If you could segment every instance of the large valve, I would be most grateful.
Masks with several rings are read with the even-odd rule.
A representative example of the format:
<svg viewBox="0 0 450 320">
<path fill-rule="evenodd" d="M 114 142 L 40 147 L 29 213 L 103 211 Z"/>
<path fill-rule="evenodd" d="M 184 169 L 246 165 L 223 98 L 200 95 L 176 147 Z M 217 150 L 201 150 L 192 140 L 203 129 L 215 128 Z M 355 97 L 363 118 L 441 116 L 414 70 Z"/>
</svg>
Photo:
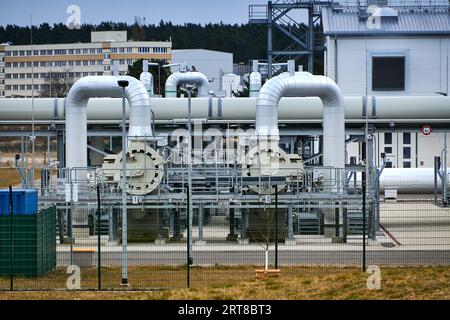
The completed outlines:
<svg viewBox="0 0 450 320">
<path fill-rule="evenodd" d="M 164 176 L 164 159 L 159 155 L 157 151 L 148 146 L 148 144 L 144 142 L 131 142 L 126 152 L 127 193 L 134 195 L 144 195 L 153 192 L 160 184 Z M 103 175 L 106 181 L 110 181 L 119 182 L 121 177 L 122 153 L 105 157 L 102 168 Z"/>
<path fill-rule="evenodd" d="M 273 178 L 273 183 L 277 177 L 286 178 L 286 183 L 295 178 L 303 173 L 304 166 L 299 155 L 295 154 L 288 154 L 277 145 L 265 144 L 263 143 L 251 149 L 246 156 L 243 172 L 243 177 L 250 177 L 261 178 L 259 184 L 247 186 L 254 192 L 267 195 L 272 194 L 275 192 L 273 185 L 268 177 Z M 286 184 L 282 185 L 278 185 L 279 191 L 285 188 Z"/>
</svg>

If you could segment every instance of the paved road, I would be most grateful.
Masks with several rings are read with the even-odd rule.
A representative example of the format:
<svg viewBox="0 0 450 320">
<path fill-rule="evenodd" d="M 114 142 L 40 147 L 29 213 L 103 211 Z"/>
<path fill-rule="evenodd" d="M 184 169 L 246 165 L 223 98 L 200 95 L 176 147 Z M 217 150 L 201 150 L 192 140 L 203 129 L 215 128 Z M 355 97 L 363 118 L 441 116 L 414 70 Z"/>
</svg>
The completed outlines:
<svg viewBox="0 0 450 320">
<path fill-rule="evenodd" d="M 424 265 L 450 265 L 450 250 L 372 250 L 367 252 L 367 265 L 374 265 L 407 266 Z M 321 250 L 319 251 L 306 251 L 302 252 L 284 251 L 279 251 L 279 265 L 333 265 L 360 266 L 362 261 L 362 250 L 352 251 Z M 203 266 L 216 265 L 264 265 L 264 251 L 262 250 L 234 251 L 215 251 L 217 250 L 193 252 L 194 264 Z M 128 259 L 129 265 L 165 265 L 172 266 L 185 264 L 186 258 L 186 251 L 169 251 L 137 252 L 128 252 Z M 102 254 L 102 265 L 117 266 L 121 265 L 121 252 L 106 252 Z M 70 252 L 58 252 L 58 266 L 66 266 L 70 264 Z M 274 254 L 272 249 L 270 256 L 270 261 L 274 262 Z"/>
</svg>

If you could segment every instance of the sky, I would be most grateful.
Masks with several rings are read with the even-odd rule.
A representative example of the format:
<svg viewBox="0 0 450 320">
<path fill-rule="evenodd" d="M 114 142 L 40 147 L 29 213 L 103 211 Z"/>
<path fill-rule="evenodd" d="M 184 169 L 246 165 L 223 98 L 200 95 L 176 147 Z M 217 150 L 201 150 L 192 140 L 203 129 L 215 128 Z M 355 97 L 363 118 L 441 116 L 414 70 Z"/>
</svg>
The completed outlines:
<svg viewBox="0 0 450 320">
<path fill-rule="evenodd" d="M 206 24 L 210 22 L 239 23 L 246 23 L 248 19 L 248 5 L 253 4 L 267 4 L 267 0 L 127 0 L 123 1 L 117 0 L 0 0 L 0 25 L 14 24 L 21 26 L 30 25 L 30 15 L 33 26 L 46 22 L 50 24 L 57 23 L 66 23 L 71 14 L 66 12 L 71 5 L 77 5 L 80 9 L 81 23 L 97 24 L 103 21 L 125 22 L 133 23 L 137 15 L 148 24 L 158 23 L 161 19 L 177 24 L 183 24 L 187 22 Z"/>
</svg>

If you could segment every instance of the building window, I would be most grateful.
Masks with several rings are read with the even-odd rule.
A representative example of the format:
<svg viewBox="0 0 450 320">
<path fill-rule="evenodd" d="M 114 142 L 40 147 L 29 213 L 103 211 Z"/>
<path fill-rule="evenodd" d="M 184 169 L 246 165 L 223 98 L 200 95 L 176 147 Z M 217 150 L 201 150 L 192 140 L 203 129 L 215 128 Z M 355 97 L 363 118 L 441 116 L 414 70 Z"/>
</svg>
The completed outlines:
<svg viewBox="0 0 450 320">
<path fill-rule="evenodd" d="M 390 145 L 392 144 L 392 133 L 390 132 L 386 132 L 384 135 L 384 143 Z"/>
<path fill-rule="evenodd" d="M 392 154 L 392 147 L 385 147 L 385 153 L 388 154 Z"/>
<path fill-rule="evenodd" d="M 139 47 L 139 53 L 149 53 L 151 48 L 147 47 Z"/>
<path fill-rule="evenodd" d="M 372 91 L 405 91 L 405 57 L 373 57 L 372 65 Z"/>
<path fill-rule="evenodd" d="M 411 147 L 404 147 L 403 150 L 403 158 L 406 159 L 411 159 Z"/>
<path fill-rule="evenodd" d="M 407 132 L 406 132 L 404 133 L 403 134 L 403 143 L 406 144 L 411 144 L 411 133 Z"/>
<path fill-rule="evenodd" d="M 386 162 L 386 163 L 385 167 L 388 168 L 392 168 L 393 166 L 392 162 Z"/>
<path fill-rule="evenodd" d="M 407 161 L 403 162 L 403 168 L 411 168 L 411 162 Z"/>
<path fill-rule="evenodd" d="M 127 49 L 127 53 L 132 53 L 133 49 L 134 48 L 128 47 Z"/>
</svg>

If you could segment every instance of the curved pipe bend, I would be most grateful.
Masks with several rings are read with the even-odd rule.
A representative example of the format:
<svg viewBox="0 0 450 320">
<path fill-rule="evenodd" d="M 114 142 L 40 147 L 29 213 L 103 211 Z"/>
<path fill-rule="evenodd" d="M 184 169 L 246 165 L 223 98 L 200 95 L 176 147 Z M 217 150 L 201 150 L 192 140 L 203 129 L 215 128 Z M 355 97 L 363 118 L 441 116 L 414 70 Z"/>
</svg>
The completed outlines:
<svg viewBox="0 0 450 320">
<path fill-rule="evenodd" d="M 165 85 L 165 89 L 166 97 L 172 98 L 177 97 L 177 89 L 179 85 L 189 83 L 196 84 L 198 87 L 198 97 L 208 97 L 209 93 L 209 82 L 207 78 L 203 73 L 197 72 L 175 72 L 169 76 L 167 80 Z"/>
<path fill-rule="evenodd" d="M 282 97 L 319 97 L 322 101 L 324 109 L 323 119 L 324 139 L 324 166 L 329 166 L 337 168 L 345 168 L 345 105 L 341 90 L 333 80 L 323 76 L 315 76 L 306 72 L 299 72 L 292 76 L 286 73 L 271 79 L 265 83 L 260 92 L 257 99 L 256 114 L 256 135 L 260 138 L 266 138 L 272 141 L 279 141 L 278 116 L 278 104 Z"/>
<path fill-rule="evenodd" d="M 107 76 L 90 76 L 78 80 L 71 88 L 66 99 L 66 168 L 83 168 L 87 167 L 87 106 L 90 98 L 100 98 L 104 97 L 115 98 L 122 98 L 123 89 L 118 84 L 118 80 L 125 80 L 130 83 L 125 89 L 125 96 L 128 101 L 130 108 L 130 125 L 128 135 L 131 139 L 138 139 L 141 137 L 150 137 L 153 135 L 151 125 L 152 121 L 151 104 L 149 95 L 144 85 L 138 80 L 132 77 L 126 76 L 121 77 Z"/>
</svg>

